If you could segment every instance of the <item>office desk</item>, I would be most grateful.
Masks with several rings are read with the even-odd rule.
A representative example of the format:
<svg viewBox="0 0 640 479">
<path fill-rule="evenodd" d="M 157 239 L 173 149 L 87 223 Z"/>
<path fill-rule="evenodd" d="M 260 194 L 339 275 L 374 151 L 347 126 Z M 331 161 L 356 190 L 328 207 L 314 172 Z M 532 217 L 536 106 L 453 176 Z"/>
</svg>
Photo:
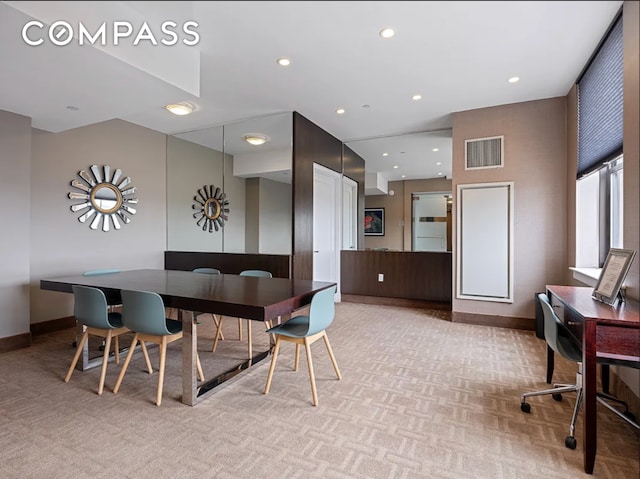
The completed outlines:
<svg viewBox="0 0 640 479">
<path fill-rule="evenodd" d="M 196 373 L 197 327 L 194 315 L 190 312 L 211 313 L 260 321 L 268 321 L 290 313 L 309 304 L 315 293 L 330 287 L 336 283 L 276 278 L 264 278 L 233 275 L 206 275 L 184 271 L 144 269 L 127 271 L 107 275 L 89 276 L 78 275 L 41 280 L 40 289 L 70 293 L 74 284 L 100 288 L 108 296 L 119 298 L 120 290 L 137 290 L 154 292 L 162 296 L 165 306 L 178 309 L 183 324 L 182 371 L 183 390 L 182 403 L 192 406 L 206 397 L 221 380 L 219 376 L 198 386 Z M 255 356 L 263 358 L 269 355 L 267 351 Z M 245 367 L 250 366 L 255 360 L 249 359 Z"/>
<path fill-rule="evenodd" d="M 583 416 L 584 430 L 583 434 L 584 466 L 585 473 L 592 474 L 594 468 L 597 442 L 596 399 L 597 376 L 596 374 L 597 358 L 616 359 L 622 366 L 626 362 L 640 362 L 640 308 L 638 302 L 629 300 L 616 308 L 592 299 L 593 288 L 551 285 L 547 285 L 547 293 L 554 310 L 582 346 L 583 362 Z"/>
</svg>

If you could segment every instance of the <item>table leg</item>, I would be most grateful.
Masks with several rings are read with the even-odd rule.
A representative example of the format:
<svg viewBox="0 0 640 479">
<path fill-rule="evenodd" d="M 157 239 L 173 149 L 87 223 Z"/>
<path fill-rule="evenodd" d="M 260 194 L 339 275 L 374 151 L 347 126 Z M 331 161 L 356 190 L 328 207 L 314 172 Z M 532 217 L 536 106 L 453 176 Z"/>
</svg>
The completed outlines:
<svg viewBox="0 0 640 479">
<path fill-rule="evenodd" d="M 192 312 L 178 309 L 178 316 L 182 321 L 183 328 L 182 361 L 182 379 L 183 389 L 182 402 L 187 405 L 195 406 L 197 397 L 197 331 L 196 316 Z"/>
<path fill-rule="evenodd" d="M 583 442 L 584 454 L 584 469 L 586 473 L 592 474 L 594 469 L 597 444 L 597 403 L 596 399 L 597 367 L 596 349 L 597 343 L 597 321 L 585 320 L 583 326 L 583 342 L 582 346 L 583 352 L 583 406 L 584 410 L 583 414 L 584 432 Z"/>
</svg>

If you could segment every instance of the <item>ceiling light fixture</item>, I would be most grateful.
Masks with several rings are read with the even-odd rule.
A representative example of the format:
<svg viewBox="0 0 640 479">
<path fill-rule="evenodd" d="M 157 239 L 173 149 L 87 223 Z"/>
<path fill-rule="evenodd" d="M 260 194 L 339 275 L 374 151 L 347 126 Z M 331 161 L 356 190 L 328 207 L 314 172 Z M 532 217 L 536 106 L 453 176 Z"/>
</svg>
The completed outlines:
<svg viewBox="0 0 640 479">
<path fill-rule="evenodd" d="M 379 34 L 381 37 L 386 39 L 389 38 L 393 37 L 395 35 L 395 31 L 391 28 L 385 28 L 379 32 Z"/>
<path fill-rule="evenodd" d="M 432 151 L 435 152 L 439 151 L 439 148 L 433 148 Z"/>
<path fill-rule="evenodd" d="M 512 77 L 508 79 L 508 82 L 511 83 L 517 83 L 520 79 L 519 77 L 515 76 L 516 77 Z"/>
<path fill-rule="evenodd" d="M 341 108 L 340 108 L 336 110 L 336 113 L 340 115 L 344 114 L 345 113 L 345 109 Z"/>
<path fill-rule="evenodd" d="M 400 167 L 398 165 L 394 165 L 393 167 L 394 169 L 398 169 Z"/>
<path fill-rule="evenodd" d="M 277 59 L 277 63 L 281 66 L 289 66 L 291 62 L 289 58 L 283 58 L 285 57 Z"/>
<path fill-rule="evenodd" d="M 414 94 L 416 95 L 413 95 L 412 99 L 415 101 L 420 100 L 422 99 L 422 95 L 418 94 Z"/>
<path fill-rule="evenodd" d="M 176 115 L 182 116 L 191 114 L 194 109 L 193 105 L 187 102 L 181 102 L 174 104 L 169 104 L 165 106 L 165 109 L 172 113 Z"/>
<path fill-rule="evenodd" d="M 250 144 L 255 146 L 259 146 L 262 145 L 270 140 L 270 139 L 267 135 L 256 133 L 250 133 L 244 135 L 243 138 L 246 142 Z"/>
<path fill-rule="evenodd" d="M 381 156 L 385 157 L 389 155 L 389 153 L 386 152 L 381 154 L 383 155 Z"/>
</svg>

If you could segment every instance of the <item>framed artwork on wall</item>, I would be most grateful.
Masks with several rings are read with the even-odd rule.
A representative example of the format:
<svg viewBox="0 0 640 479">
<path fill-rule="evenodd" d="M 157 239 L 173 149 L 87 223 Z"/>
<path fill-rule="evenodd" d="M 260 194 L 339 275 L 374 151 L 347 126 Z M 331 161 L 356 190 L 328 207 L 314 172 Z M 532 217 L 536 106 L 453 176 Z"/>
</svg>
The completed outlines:
<svg viewBox="0 0 640 479">
<path fill-rule="evenodd" d="M 384 208 L 365 208 L 364 219 L 364 232 L 365 236 L 384 236 Z"/>
</svg>

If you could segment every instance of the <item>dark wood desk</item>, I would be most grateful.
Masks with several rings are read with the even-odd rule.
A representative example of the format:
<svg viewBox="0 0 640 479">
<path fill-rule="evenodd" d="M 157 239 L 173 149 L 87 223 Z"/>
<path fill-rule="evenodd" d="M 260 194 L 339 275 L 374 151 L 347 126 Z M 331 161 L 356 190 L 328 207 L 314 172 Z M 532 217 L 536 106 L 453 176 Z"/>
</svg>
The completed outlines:
<svg viewBox="0 0 640 479">
<path fill-rule="evenodd" d="M 584 430 L 583 434 L 584 466 L 585 473 L 592 474 L 594 469 L 597 441 L 597 419 L 596 408 L 597 369 L 598 357 L 614 360 L 622 365 L 640 362 L 640 307 L 638 302 L 629 300 L 621 305 L 614 307 L 592 299 L 593 288 L 551 285 L 547 285 L 547 293 L 554 310 L 582 346 L 583 360 L 583 416 Z"/>
<path fill-rule="evenodd" d="M 119 298 L 121 290 L 138 290 L 158 293 L 163 299 L 167 307 L 178 308 L 183 325 L 183 350 L 182 369 L 183 391 L 182 402 L 192 406 L 207 396 L 220 381 L 219 377 L 198 386 L 196 370 L 197 332 L 195 317 L 190 312 L 212 313 L 260 321 L 265 321 L 288 315 L 292 312 L 309 304 L 315 293 L 330 287 L 336 283 L 276 278 L 263 278 L 224 274 L 220 275 L 206 275 L 185 271 L 143 269 L 127 271 L 106 275 L 92 276 L 79 275 L 40 280 L 40 289 L 70 293 L 74 284 L 96 287 L 104 291 L 108 297 Z M 268 351 L 258 355 L 266 358 Z M 247 367 L 253 362 L 250 358 Z"/>
</svg>

